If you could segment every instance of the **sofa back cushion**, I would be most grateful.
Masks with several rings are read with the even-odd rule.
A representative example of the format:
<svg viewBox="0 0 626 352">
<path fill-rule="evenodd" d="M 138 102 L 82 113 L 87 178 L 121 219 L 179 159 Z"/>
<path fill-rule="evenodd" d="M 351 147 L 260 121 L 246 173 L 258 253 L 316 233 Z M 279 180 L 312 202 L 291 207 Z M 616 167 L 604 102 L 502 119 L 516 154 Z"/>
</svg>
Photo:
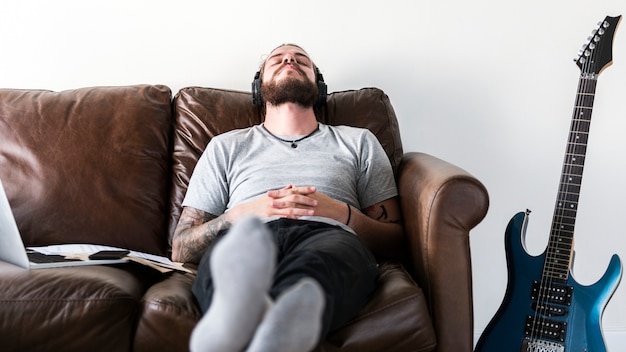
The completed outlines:
<svg viewBox="0 0 626 352">
<path fill-rule="evenodd" d="M 90 243 L 116 246 L 165 255 L 167 247 L 167 224 L 171 127 L 171 91 L 167 86 L 140 85 L 123 87 L 97 87 L 57 92 L 37 90 L 0 89 L 0 178 L 4 184 L 25 245 L 34 246 L 64 243 Z"/>
<path fill-rule="evenodd" d="M 235 129 L 244 128 L 261 123 L 263 118 L 260 110 L 252 104 L 251 94 L 246 92 L 198 87 L 188 87 L 180 90 L 174 98 L 174 116 L 175 120 L 174 131 L 173 172 L 171 194 L 171 211 L 169 223 L 170 233 L 170 242 L 180 214 L 182 201 L 186 192 L 189 179 L 199 157 L 213 136 Z M 316 111 L 318 120 L 328 125 L 346 125 L 367 128 L 375 134 L 383 146 L 395 171 L 399 164 L 403 153 L 397 120 L 388 96 L 378 88 L 364 88 L 359 90 L 335 92 L 328 95 L 327 104 Z"/>
</svg>

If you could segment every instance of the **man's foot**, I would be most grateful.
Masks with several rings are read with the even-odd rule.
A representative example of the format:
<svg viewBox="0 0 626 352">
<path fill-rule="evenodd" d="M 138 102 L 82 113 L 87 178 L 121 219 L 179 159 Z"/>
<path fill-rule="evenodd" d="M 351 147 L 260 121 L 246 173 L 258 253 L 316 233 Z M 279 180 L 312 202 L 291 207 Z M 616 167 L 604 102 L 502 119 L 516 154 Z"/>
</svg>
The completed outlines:
<svg viewBox="0 0 626 352">
<path fill-rule="evenodd" d="M 281 294 L 267 312 L 246 352 L 303 352 L 312 350 L 318 344 L 320 336 L 322 315 L 325 304 L 324 292 L 318 282 L 310 278 L 304 278 Z"/>
<path fill-rule="evenodd" d="M 268 292 L 273 279 L 276 257 L 276 246 L 264 224 L 258 218 L 246 218 L 235 223 L 223 239 L 216 245 L 210 258 L 214 292 L 210 308 L 194 329 L 190 341 L 190 348 L 192 352 L 209 351 L 241 351 L 248 345 L 268 306 Z"/>
</svg>

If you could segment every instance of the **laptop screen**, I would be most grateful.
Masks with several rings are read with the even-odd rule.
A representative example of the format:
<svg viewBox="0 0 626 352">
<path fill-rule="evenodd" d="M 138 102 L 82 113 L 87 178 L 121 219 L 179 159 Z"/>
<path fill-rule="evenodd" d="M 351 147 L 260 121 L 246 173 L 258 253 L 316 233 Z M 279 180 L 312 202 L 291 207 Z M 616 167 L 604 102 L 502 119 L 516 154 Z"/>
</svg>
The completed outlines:
<svg viewBox="0 0 626 352">
<path fill-rule="evenodd" d="M 5 191 L 0 179 L 0 260 L 11 263 L 26 269 L 29 268 L 29 261 L 12 211 Z"/>
</svg>

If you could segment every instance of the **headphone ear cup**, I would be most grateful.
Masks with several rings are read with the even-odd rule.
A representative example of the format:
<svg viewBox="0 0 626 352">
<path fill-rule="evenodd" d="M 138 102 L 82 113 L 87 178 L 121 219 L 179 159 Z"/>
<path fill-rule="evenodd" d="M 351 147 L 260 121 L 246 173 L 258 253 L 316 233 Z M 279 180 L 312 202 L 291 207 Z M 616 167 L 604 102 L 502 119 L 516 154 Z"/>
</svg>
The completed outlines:
<svg viewBox="0 0 626 352">
<path fill-rule="evenodd" d="M 319 81 L 317 85 L 318 87 L 318 99 L 316 103 L 317 107 L 325 104 L 326 103 L 327 93 L 327 86 L 323 81 Z"/>
<path fill-rule="evenodd" d="M 325 104 L 326 103 L 327 93 L 327 86 L 321 73 L 318 68 L 316 68 L 317 74 L 318 99 L 316 103 L 316 106 L 320 106 Z"/>
<path fill-rule="evenodd" d="M 261 107 L 263 104 L 263 100 L 261 94 L 261 84 L 262 84 L 260 76 L 260 71 L 258 71 L 255 75 L 253 81 L 251 85 L 252 91 L 252 95 L 253 105 Z"/>
</svg>

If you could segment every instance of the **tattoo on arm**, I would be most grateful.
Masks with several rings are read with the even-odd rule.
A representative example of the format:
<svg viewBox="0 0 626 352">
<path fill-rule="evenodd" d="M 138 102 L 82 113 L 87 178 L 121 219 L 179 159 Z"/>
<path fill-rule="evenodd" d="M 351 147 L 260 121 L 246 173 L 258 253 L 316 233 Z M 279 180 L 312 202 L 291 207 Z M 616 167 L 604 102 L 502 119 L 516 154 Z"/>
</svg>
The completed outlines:
<svg viewBox="0 0 626 352">
<path fill-rule="evenodd" d="M 387 220 L 388 216 L 386 207 L 384 205 L 380 205 L 381 211 L 380 215 L 377 218 L 377 220 Z"/>
<path fill-rule="evenodd" d="M 215 239 L 219 231 L 223 229 L 229 228 L 231 224 L 221 216 L 217 217 L 215 215 L 193 208 L 185 208 L 182 213 L 175 231 L 174 237 L 178 243 L 177 246 L 177 252 L 179 260 L 185 262 L 198 263 L 207 249 Z"/>
<path fill-rule="evenodd" d="M 391 216 L 387 208 L 384 204 L 379 204 L 378 206 L 374 206 L 368 207 L 365 211 L 369 216 L 377 220 L 377 221 L 393 223 L 401 223 L 401 219 L 390 218 Z"/>
</svg>

